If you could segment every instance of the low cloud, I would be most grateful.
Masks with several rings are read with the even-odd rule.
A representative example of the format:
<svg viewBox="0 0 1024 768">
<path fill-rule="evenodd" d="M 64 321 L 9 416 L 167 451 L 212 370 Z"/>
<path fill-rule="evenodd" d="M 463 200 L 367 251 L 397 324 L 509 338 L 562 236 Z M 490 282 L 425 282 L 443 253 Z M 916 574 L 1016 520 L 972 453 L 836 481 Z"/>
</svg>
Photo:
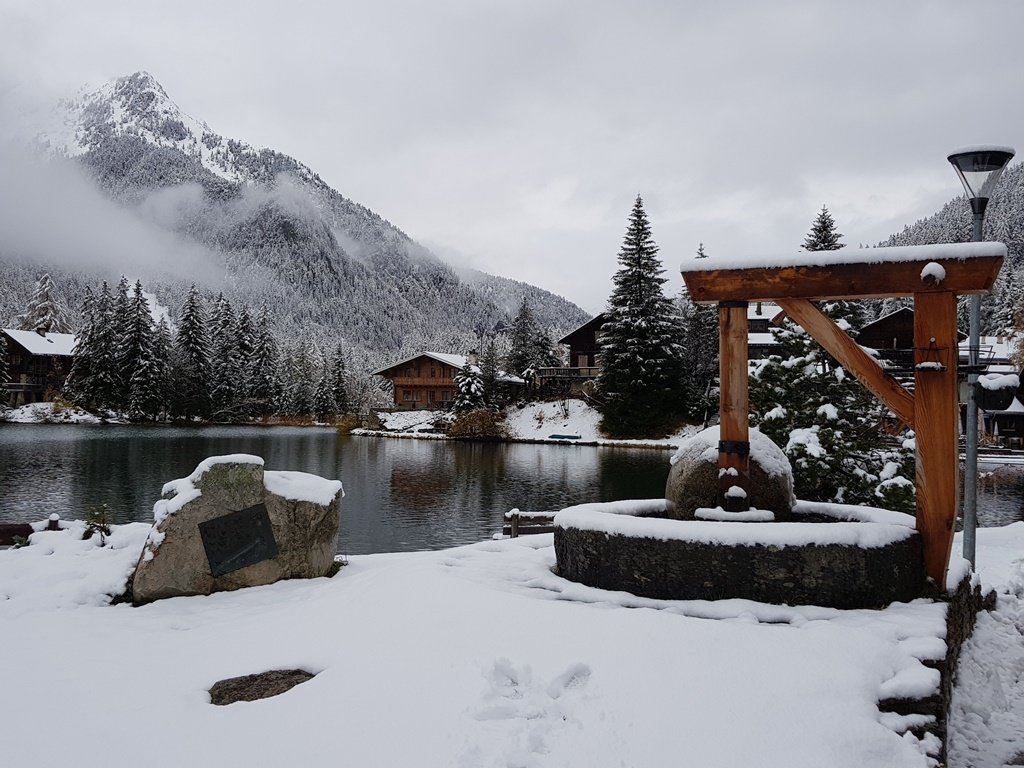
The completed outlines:
<svg viewBox="0 0 1024 768">
<path fill-rule="evenodd" d="M 190 243 L 162 227 L 169 216 L 166 201 L 155 207 L 146 217 L 107 198 L 84 169 L 72 160 L 61 158 L 40 158 L 13 141 L 0 147 L 0 166 L 5 170 L 0 177 L 0 256 L 88 271 L 169 276 L 192 280 L 217 281 L 224 272 L 218 254 L 196 243 Z M 193 198 L 192 191 L 185 189 L 177 199 L 179 203 Z"/>
</svg>

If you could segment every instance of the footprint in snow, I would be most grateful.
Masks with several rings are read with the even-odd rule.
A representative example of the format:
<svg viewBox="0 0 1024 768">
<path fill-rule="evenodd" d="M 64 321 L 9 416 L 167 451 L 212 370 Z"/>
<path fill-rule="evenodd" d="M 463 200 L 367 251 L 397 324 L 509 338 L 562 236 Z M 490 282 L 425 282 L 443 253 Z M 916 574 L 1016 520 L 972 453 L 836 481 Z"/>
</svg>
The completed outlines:
<svg viewBox="0 0 1024 768">
<path fill-rule="evenodd" d="M 591 674 L 590 666 L 582 663 L 573 664 L 546 684 L 533 682 L 531 667 L 527 665 L 517 666 L 507 659 L 498 659 L 486 676 L 487 680 L 483 703 L 474 713 L 475 719 L 498 726 L 503 725 L 508 737 L 502 741 L 495 741 L 493 730 L 481 745 L 474 747 L 464 756 L 462 765 L 502 765 L 527 768 L 537 765 L 537 756 L 547 753 L 546 739 L 553 729 L 570 719 L 572 694 L 588 685 Z M 491 761 L 486 760 L 483 753 L 498 750 Z"/>
</svg>

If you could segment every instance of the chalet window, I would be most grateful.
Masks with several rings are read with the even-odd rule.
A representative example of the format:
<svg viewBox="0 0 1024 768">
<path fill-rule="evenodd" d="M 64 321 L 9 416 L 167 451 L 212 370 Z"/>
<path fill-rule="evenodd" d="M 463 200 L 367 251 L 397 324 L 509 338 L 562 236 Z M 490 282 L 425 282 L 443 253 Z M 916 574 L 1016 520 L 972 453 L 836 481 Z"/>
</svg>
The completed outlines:
<svg viewBox="0 0 1024 768">
<path fill-rule="evenodd" d="M 429 390 L 428 395 L 428 400 L 430 403 L 434 403 L 436 398 L 436 391 L 434 390 Z"/>
<path fill-rule="evenodd" d="M 417 390 L 413 392 L 413 400 L 416 402 L 420 401 L 421 397 L 420 398 L 421 392 Z"/>
<path fill-rule="evenodd" d="M 412 391 L 408 390 L 403 390 L 403 401 L 412 401 L 413 399 L 412 395 Z"/>
<path fill-rule="evenodd" d="M 435 367 L 431 367 L 430 372 L 430 377 L 435 379 L 436 375 L 436 369 Z"/>
<path fill-rule="evenodd" d="M 410 366 L 405 369 L 404 375 L 407 377 L 415 377 L 416 373 L 414 367 Z"/>
</svg>

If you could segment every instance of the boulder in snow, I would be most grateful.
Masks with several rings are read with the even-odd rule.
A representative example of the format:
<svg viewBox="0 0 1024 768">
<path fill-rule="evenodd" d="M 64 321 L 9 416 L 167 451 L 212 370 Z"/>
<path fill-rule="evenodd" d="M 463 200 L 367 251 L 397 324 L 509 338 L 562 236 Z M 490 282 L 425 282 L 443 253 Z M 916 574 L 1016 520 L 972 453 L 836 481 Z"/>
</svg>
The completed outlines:
<svg viewBox="0 0 1024 768">
<path fill-rule="evenodd" d="M 333 567 L 343 491 L 341 483 L 301 472 L 265 471 L 261 457 L 239 454 L 205 459 L 191 476 L 165 484 L 164 497 L 154 505 L 154 523 L 132 582 L 133 598 L 136 605 L 171 596 L 207 594 L 272 583 L 286 578 L 312 578 L 327 575 Z"/>
</svg>

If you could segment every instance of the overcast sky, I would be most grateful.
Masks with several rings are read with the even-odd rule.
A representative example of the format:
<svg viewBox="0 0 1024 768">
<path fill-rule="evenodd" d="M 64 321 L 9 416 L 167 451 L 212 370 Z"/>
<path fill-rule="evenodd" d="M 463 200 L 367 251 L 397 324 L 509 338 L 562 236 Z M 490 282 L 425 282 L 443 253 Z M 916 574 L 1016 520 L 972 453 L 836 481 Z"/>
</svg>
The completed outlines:
<svg viewBox="0 0 1024 768">
<path fill-rule="evenodd" d="M 1024 147 L 1024 44 L 1024 2 L 907 0 L 839 2 L 688 1 L 374 0 L 350 2 L 15 2 L 0 0 L 0 96 L 9 111 L 26 93 L 48 98 L 139 70 L 150 71 L 182 109 L 226 136 L 277 149 L 309 165 L 344 195 L 373 209 L 449 261 L 530 282 L 565 296 L 593 312 L 604 308 L 632 200 L 642 194 L 674 293 L 679 285 L 678 267 L 703 242 L 709 256 L 796 250 L 823 204 L 828 205 L 848 245 L 872 244 L 933 211 L 962 191 L 945 155 L 963 144 L 994 143 Z"/>
</svg>

